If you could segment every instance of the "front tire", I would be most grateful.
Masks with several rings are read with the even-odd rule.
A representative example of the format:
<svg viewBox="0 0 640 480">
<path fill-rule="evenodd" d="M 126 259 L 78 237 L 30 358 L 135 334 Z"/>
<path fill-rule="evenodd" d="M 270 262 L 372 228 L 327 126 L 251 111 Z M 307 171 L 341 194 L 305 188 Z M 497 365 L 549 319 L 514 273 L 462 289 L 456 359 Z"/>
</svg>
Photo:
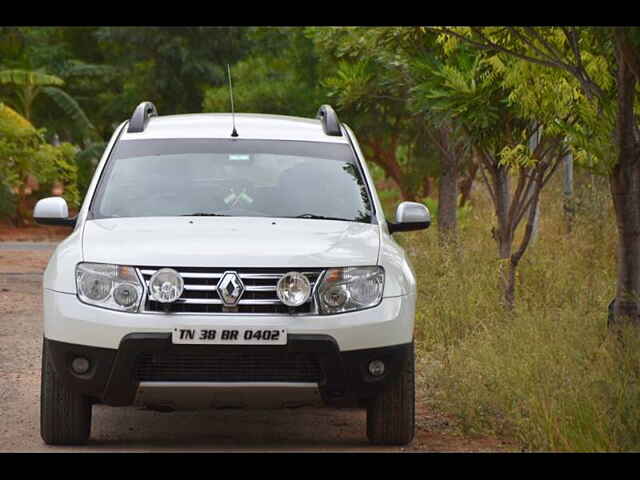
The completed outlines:
<svg viewBox="0 0 640 480">
<path fill-rule="evenodd" d="M 40 424 L 41 430 L 41 436 L 45 443 L 51 445 L 85 445 L 90 437 L 91 417 L 91 404 L 88 398 L 72 391 L 62 384 L 48 359 L 47 343 L 44 341 L 42 353 L 41 388 L 40 406 L 41 410 Z"/>
<path fill-rule="evenodd" d="M 415 433 L 415 355 L 413 343 L 403 362 L 401 370 L 398 376 L 392 379 L 386 389 L 369 402 L 367 409 L 367 436 L 371 444 L 380 445 L 406 445 L 413 440 Z"/>
</svg>

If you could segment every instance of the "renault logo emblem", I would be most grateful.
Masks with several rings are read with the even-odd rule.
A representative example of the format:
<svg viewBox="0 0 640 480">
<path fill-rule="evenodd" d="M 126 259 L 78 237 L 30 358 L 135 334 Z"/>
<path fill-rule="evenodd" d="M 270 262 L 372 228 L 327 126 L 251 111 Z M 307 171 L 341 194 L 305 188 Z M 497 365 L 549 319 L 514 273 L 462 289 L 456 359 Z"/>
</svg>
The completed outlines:
<svg viewBox="0 0 640 480">
<path fill-rule="evenodd" d="M 235 306 L 240 299 L 245 289 L 243 284 L 236 272 L 228 271 L 223 274 L 216 288 L 219 296 L 225 306 Z"/>
</svg>

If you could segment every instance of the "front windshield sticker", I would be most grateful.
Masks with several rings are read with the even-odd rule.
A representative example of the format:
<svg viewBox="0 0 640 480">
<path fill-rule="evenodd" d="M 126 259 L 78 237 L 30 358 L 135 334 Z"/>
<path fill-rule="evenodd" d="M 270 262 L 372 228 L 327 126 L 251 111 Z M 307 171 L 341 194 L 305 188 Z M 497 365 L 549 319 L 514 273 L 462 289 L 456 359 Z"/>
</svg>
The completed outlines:
<svg viewBox="0 0 640 480">
<path fill-rule="evenodd" d="M 230 154 L 228 158 L 229 158 L 230 161 L 250 161 L 250 155 L 246 154 Z"/>
<path fill-rule="evenodd" d="M 224 198 L 224 202 L 229 206 L 234 207 L 239 204 L 241 205 L 243 204 L 249 205 L 253 203 L 253 199 L 248 195 L 244 191 L 237 195 L 233 190 L 228 196 Z"/>
</svg>

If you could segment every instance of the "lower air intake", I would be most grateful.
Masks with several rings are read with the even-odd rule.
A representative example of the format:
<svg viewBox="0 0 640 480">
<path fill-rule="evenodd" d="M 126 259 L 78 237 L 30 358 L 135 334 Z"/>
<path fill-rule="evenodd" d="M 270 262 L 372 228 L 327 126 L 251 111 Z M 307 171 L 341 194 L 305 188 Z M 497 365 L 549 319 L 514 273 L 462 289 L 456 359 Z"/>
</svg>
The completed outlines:
<svg viewBox="0 0 640 480">
<path fill-rule="evenodd" d="M 138 381 L 251 382 L 320 382 L 324 376 L 315 355 L 303 353 L 292 353 L 284 351 L 261 351 L 251 347 L 243 346 L 241 352 L 236 348 L 232 351 L 225 348 L 208 346 L 201 351 L 192 351 L 188 353 L 165 352 L 140 354 L 137 359 L 135 372 Z"/>
</svg>

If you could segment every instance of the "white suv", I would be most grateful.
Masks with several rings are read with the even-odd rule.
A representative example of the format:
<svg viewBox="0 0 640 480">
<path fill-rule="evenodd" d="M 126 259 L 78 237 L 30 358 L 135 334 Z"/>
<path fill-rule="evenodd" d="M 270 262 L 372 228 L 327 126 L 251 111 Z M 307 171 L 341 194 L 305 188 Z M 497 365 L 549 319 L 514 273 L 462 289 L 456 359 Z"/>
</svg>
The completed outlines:
<svg viewBox="0 0 640 480">
<path fill-rule="evenodd" d="M 92 403 L 116 406 L 137 405 L 161 411 L 212 408 L 282 408 L 314 405 L 367 408 L 367 437 L 375 444 L 407 444 L 414 436 L 414 355 L 413 336 L 416 295 L 415 275 L 405 254 L 391 236 L 392 232 L 427 228 L 432 218 L 422 204 L 404 202 L 398 206 L 395 223 L 387 221 L 355 136 L 328 105 L 320 107 L 317 119 L 251 114 L 206 114 L 158 116 L 152 103 L 144 102 L 116 129 L 99 164 L 78 216 L 70 219 L 65 201 L 59 197 L 40 200 L 33 216 L 43 224 L 69 225 L 74 230 L 52 254 L 44 275 L 44 329 L 41 400 L 41 436 L 47 444 L 83 444 L 89 439 Z"/>
</svg>

